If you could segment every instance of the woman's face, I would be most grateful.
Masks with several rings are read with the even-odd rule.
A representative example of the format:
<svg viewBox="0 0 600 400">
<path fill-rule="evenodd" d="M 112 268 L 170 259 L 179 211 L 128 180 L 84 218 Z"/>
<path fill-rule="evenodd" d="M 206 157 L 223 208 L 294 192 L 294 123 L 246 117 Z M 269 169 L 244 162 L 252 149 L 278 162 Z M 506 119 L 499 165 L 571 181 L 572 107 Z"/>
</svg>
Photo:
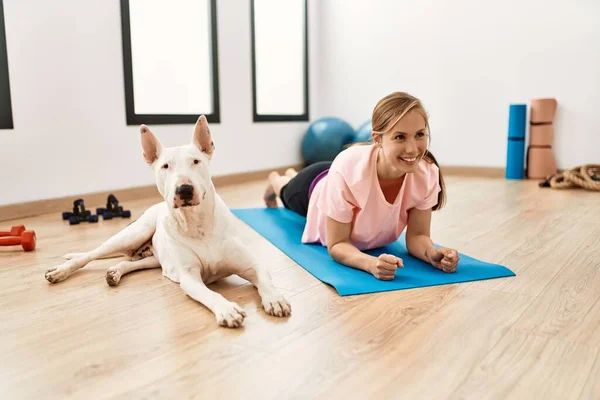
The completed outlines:
<svg viewBox="0 0 600 400">
<path fill-rule="evenodd" d="M 424 118 L 420 112 L 416 110 L 412 110 L 407 113 L 392 127 L 387 129 L 383 135 L 374 135 L 374 141 L 380 142 L 385 167 L 391 177 L 401 176 L 406 173 L 414 172 L 417 168 L 418 164 L 426 152 L 428 143 L 427 136 L 426 123 Z"/>
</svg>

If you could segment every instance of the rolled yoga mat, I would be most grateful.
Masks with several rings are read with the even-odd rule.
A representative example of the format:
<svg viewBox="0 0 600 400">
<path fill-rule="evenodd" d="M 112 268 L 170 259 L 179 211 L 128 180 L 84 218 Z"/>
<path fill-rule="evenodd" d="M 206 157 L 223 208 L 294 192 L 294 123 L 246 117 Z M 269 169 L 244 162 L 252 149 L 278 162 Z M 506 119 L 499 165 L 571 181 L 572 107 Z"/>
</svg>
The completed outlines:
<svg viewBox="0 0 600 400">
<path fill-rule="evenodd" d="M 543 179 L 549 176 L 557 173 L 557 166 L 553 150 L 554 134 L 554 130 L 553 123 L 557 108 L 557 101 L 553 98 L 537 99 L 532 100 L 530 110 L 530 121 L 529 144 L 527 151 L 526 161 L 527 167 L 527 177 L 531 179 Z"/>
<path fill-rule="evenodd" d="M 525 139 L 526 129 L 527 107 L 525 104 L 512 104 L 509 109 L 508 140 L 506 166 L 505 175 L 506 179 L 523 179 L 525 172 Z"/>
<path fill-rule="evenodd" d="M 460 253 L 460 259 L 455 273 L 445 273 L 407 253 L 404 234 L 395 242 L 382 248 L 365 252 L 374 256 L 384 253 L 393 254 L 403 259 L 404 268 L 399 268 L 393 280 L 383 281 L 364 271 L 345 266 L 334 261 L 329 255 L 326 247 L 318 244 L 302 244 L 301 239 L 306 219 L 292 211 L 281 208 L 263 208 L 231 209 L 234 214 L 319 280 L 331 286 L 342 296 L 398 290 L 504 277 L 515 276 L 513 272 L 505 266 L 484 262 Z"/>
</svg>

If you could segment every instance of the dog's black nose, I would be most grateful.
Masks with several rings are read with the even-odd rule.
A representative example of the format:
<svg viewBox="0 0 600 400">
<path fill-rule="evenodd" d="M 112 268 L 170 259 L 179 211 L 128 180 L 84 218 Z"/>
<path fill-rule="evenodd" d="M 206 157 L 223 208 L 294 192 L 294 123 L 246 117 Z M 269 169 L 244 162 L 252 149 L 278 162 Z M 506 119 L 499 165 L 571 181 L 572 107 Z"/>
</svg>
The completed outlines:
<svg viewBox="0 0 600 400">
<path fill-rule="evenodd" d="M 185 184 L 180 186 L 179 186 L 176 191 L 176 195 L 177 195 L 184 201 L 191 201 L 194 195 L 194 189 L 192 185 Z"/>
</svg>

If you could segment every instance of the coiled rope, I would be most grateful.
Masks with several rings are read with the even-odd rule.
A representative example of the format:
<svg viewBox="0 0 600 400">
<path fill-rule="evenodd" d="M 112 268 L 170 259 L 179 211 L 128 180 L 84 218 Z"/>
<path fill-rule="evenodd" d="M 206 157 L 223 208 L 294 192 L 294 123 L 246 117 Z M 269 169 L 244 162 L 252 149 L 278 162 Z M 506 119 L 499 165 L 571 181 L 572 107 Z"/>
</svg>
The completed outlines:
<svg viewBox="0 0 600 400">
<path fill-rule="evenodd" d="M 592 191 L 600 191 L 600 164 L 585 164 L 587 165 L 578 166 L 568 170 L 549 176 L 541 182 L 539 184 L 540 187 L 548 187 L 556 189 L 567 189 L 580 187 Z"/>
</svg>

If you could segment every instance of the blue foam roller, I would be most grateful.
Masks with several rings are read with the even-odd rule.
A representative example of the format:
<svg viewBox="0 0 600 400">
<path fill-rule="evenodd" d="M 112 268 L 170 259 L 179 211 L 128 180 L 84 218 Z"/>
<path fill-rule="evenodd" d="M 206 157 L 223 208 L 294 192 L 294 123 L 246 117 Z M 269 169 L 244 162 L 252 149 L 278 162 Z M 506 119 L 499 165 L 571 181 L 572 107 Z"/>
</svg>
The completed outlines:
<svg viewBox="0 0 600 400">
<path fill-rule="evenodd" d="M 524 179 L 525 157 L 525 137 L 526 129 L 527 107 L 525 104 L 512 104 L 509 109 L 508 138 L 505 179 Z"/>
</svg>

